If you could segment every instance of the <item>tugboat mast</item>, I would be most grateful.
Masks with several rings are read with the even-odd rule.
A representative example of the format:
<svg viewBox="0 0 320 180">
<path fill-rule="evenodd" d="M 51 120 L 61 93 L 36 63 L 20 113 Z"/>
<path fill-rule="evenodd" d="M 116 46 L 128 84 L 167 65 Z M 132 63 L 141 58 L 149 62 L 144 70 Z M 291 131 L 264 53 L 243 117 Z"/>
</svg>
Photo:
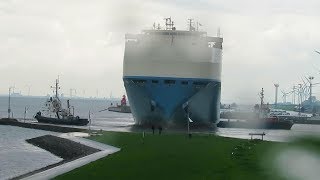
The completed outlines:
<svg viewBox="0 0 320 180">
<path fill-rule="evenodd" d="M 57 80 L 56 78 L 55 87 L 51 86 L 52 89 L 54 89 L 55 95 L 55 97 L 56 101 L 52 101 L 54 108 L 54 110 L 58 119 L 60 119 L 60 117 L 59 113 L 61 110 L 61 104 L 60 100 L 58 96 L 59 96 L 58 90 L 60 89 L 59 84 L 59 75 Z"/>
<path fill-rule="evenodd" d="M 59 96 L 58 91 L 59 88 L 60 90 L 59 84 L 59 75 L 57 80 L 56 78 L 55 87 L 52 86 L 50 87 L 56 89 L 54 90 L 55 94 L 55 96 L 58 100 L 59 99 L 58 94 Z"/>
</svg>

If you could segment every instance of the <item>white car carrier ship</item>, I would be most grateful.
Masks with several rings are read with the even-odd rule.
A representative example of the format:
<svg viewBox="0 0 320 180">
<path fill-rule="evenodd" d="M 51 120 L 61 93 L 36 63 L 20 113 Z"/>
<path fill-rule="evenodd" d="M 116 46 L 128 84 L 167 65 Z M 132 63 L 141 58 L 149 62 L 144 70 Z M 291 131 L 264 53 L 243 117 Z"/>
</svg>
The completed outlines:
<svg viewBox="0 0 320 180">
<path fill-rule="evenodd" d="M 170 18 L 166 18 L 166 28 L 162 30 L 159 26 L 149 30 L 143 30 L 141 34 L 126 34 L 126 38 L 123 68 L 123 79 L 128 98 L 133 116 L 137 124 L 142 125 L 157 125 L 186 124 L 190 118 L 194 124 L 203 124 L 208 125 L 216 123 L 219 119 L 220 98 L 221 86 L 221 70 L 222 48 L 223 39 L 218 32 L 216 37 L 208 36 L 206 32 L 200 31 L 193 26 L 192 20 L 189 20 L 189 30 L 176 30 L 173 22 Z"/>
</svg>

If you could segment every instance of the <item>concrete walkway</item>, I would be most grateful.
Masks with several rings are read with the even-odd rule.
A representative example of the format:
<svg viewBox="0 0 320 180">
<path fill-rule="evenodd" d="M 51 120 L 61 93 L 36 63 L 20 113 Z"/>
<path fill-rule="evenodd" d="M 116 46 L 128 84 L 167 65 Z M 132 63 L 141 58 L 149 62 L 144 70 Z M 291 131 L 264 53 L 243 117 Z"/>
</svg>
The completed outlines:
<svg viewBox="0 0 320 180">
<path fill-rule="evenodd" d="M 115 147 L 104 144 L 98 142 L 83 138 L 81 136 L 86 137 L 84 136 L 88 136 L 88 134 L 84 133 L 65 133 L 58 136 L 64 138 L 65 138 L 82 144 L 88 146 L 98 149 L 102 150 L 101 151 L 75 160 L 55 167 L 35 174 L 22 179 L 29 180 L 34 180 L 51 179 L 57 176 L 73 170 L 77 168 L 104 157 L 110 154 L 120 151 L 120 149 Z"/>
</svg>

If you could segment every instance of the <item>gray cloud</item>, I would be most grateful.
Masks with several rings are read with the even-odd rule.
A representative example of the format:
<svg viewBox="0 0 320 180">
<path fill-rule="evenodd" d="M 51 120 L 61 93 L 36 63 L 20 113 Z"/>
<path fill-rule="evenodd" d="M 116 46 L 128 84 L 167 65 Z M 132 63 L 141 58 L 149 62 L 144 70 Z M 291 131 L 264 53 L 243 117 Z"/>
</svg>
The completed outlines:
<svg viewBox="0 0 320 180">
<path fill-rule="evenodd" d="M 274 92 L 273 83 L 280 82 L 280 89 L 288 90 L 294 83 L 298 83 L 300 77 L 306 75 L 314 75 L 318 78 L 316 67 L 320 66 L 320 57 L 312 51 L 320 46 L 319 23 L 319 13 L 317 9 L 320 3 L 314 0 L 304 1 L 258 1 L 250 0 L 240 1 L 232 0 L 227 2 L 222 0 L 210 1 L 155 0 L 157 1 L 137 0 L 128 1 L 120 0 L 94 0 L 90 1 L 82 0 L 71 0 L 67 1 L 57 0 L 15 0 L 0 2 L 0 63 L 0 93 L 6 93 L 9 86 L 13 84 L 26 93 L 26 84 L 32 84 L 31 94 L 44 94 L 49 93 L 49 87 L 57 75 L 61 75 L 64 93 L 68 93 L 69 88 L 86 89 L 86 94 L 94 96 L 98 88 L 101 95 L 108 96 L 111 91 L 118 96 L 125 92 L 122 83 L 122 61 L 124 49 L 124 33 L 137 33 L 142 29 L 150 28 L 154 22 L 163 23 L 163 18 L 167 16 L 173 17 L 178 29 L 186 29 L 188 17 L 194 18 L 205 25 L 201 28 L 207 31 L 209 35 L 215 35 L 219 26 L 225 39 L 224 46 L 222 82 L 222 100 L 226 102 L 235 101 L 249 103 L 258 101 L 257 93 L 263 86 L 266 90 L 267 101 L 273 102 Z"/>
</svg>

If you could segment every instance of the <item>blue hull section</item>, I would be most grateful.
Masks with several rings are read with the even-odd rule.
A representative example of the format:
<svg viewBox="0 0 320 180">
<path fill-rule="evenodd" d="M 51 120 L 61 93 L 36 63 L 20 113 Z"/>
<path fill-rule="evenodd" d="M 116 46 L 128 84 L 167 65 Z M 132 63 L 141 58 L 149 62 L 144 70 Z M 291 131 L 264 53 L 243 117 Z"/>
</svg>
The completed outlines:
<svg viewBox="0 0 320 180">
<path fill-rule="evenodd" d="M 195 124 L 213 124 L 219 120 L 221 83 L 217 81 L 204 79 L 169 78 L 155 77 L 124 77 L 123 79 L 133 116 L 137 124 L 142 125 L 157 125 L 180 124 L 186 124 L 188 120 L 186 112 L 189 112 L 189 116 L 194 123 Z M 188 110 L 185 108 L 188 103 Z"/>
</svg>

